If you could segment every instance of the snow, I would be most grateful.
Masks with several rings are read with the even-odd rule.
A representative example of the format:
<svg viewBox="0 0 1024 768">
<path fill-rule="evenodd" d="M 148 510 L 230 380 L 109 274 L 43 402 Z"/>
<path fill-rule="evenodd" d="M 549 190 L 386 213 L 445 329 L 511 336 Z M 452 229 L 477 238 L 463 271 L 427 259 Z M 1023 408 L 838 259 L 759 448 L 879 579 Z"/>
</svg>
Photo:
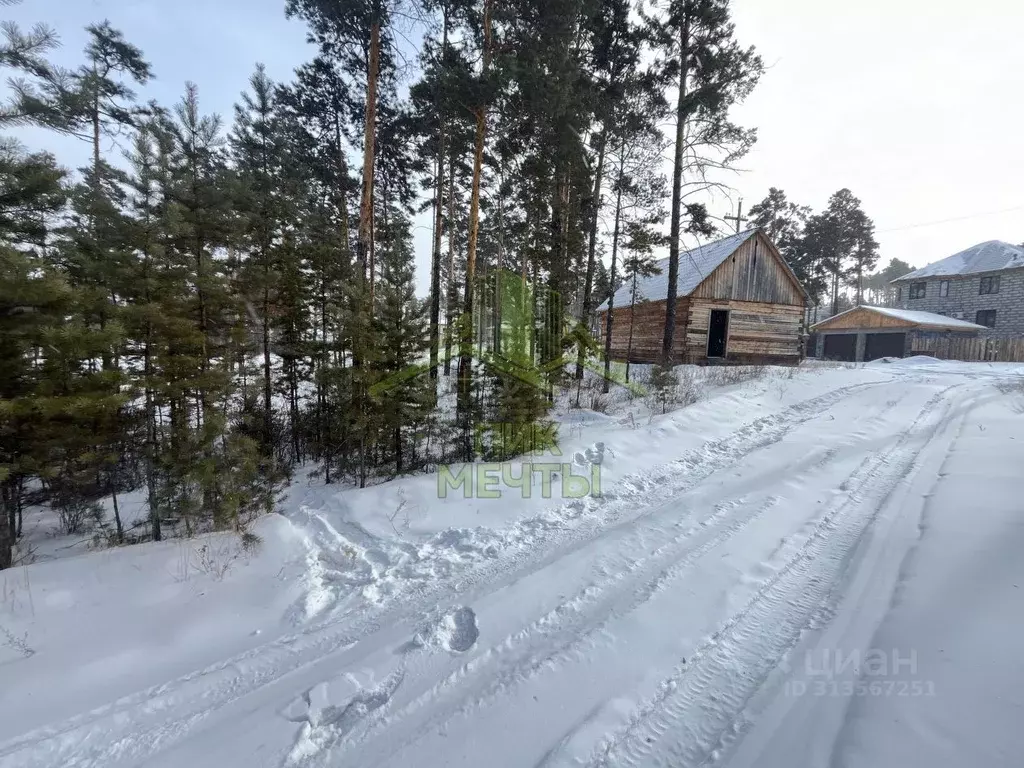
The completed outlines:
<svg viewBox="0 0 1024 768">
<path fill-rule="evenodd" d="M 826 324 L 850 312 L 858 310 L 865 310 L 924 326 L 932 326 L 940 328 L 971 330 L 986 330 L 985 326 L 929 312 L 868 305 L 859 305 L 821 322 Z"/>
<path fill-rule="evenodd" d="M 757 231 L 752 229 L 698 247 L 679 254 L 679 268 L 677 282 L 677 296 L 681 297 L 689 295 L 698 285 L 742 244 Z M 645 300 L 659 301 L 667 298 L 668 282 L 668 268 L 669 258 L 657 261 L 658 273 L 645 278 L 637 279 L 637 302 Z M 614 306 L 618 308 L 629 305 L 631 300 L 632 282 L 626 282 L 614 294 Z M 609 303 L 605 300 L 596 311 L 606 311 Z"/>
<path fill-rule="evenodd" d="M 1024 268 L 1024 248 L 1001 241 L 993 240 L 978 244 L 958 253 L 897 278 L 898 282 L 930 277 L 964 275 L 1015 268 Z"/>
<path fill-rule="evenodd" d="M 436 477 L 409 477 L 362 490 L 329 488 L 301 475 L 287 494 L 286 513 L 259 521 L 260 550 L 246 553 L 227 535 L 95 551 L 29 565 L 0 574 L 0 765 L 7 766 L 578 766 L 794 766 L 1017 765 L 1024 738 L 1017 724 L 1024 701 L 1021 655 L 1024 510 L 1019 501 L 1019 469 L 1024 451 L 1024 366 L 918 359 L 860 365 L 748 370 L 744 375 L 682 368 L 683 378 L 702 395 L 695 404 L 658 416 L 620 389 L 605 413 L 559 409 L 562 456 L 533 457 L 600 471 L 602 496 L 566 499 L 506 488 L 500 498 L 438 497 Z"/>
</svg>

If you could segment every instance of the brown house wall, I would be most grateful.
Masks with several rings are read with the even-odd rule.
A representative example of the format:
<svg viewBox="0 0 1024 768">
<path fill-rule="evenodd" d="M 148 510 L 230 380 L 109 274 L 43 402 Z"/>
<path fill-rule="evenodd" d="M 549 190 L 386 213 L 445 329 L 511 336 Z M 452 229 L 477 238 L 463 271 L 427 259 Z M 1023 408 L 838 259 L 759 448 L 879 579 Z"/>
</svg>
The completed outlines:
<svg viewBox="0 0 1024 768">
<path fill-rule="evenodd" d="M 761 302 L 696 299 L 691 301 L 687 329 L 686 361 L 697 362 L 706 359 L 707 339 L 711 309 L 729 309 L 729 319 L 726 356 L 728 360 L 751 362 L 762 359 L 776 359 L 780 362 L 797 361 L 800 355 L 800 342 L 803 307 Z"/>
<path fill-rule="evenodd" d="M 628 306 L 614 309 L 611 350 L 613 360 L 627 361 L 627 349 L 630 350 L 629 361 L 637 363 L 651 363 L 660 362 L 661 358 L 665 317 L 665 301 L 648 301 L 637 305 L 631 310 Z M 685 346 L 685 325 L 688 314 L 689 298 L 677 298 L 676 329 L 673 346 L 675 359 L 682 359 Z M 607 311 L 599 315 L 599 340 L 604 346 Z M 629 343 L 631 313 L 633 320 L 633 336 L 631 347 Z"/>
<path fill-rule="evenodd" d="M 730 311 L 726 360 L 738 362 L 796 362 L 800 355 L 800 342 L 803 307 L 755 302 L 682 298 L 678 300 L 673 357 L 677 362 L 701 363 L 706 361 L 707 338 L 711 309 L 725 309 Z M 633 341 L 629 361 L 636 363 L 660 362 L 664 321 L 664 301 L 637 305 L 634 317 Z M 629 335 L 630 308 L 616 309 L 612 330 L 612 360 L 625 361 Z M 607 312 L 600 314 L 600 333 L 603 341 Z"/>
<path fill-rule="evenodd" d="M 711 309 L 725 309 L 730 311 L 726 357 L 726 361 L 787 363 L 799 361 L 804 305 L 803 294 L 774 247 L 761 232 L 738 247 L 736 252 L 718 267 L 688 296 L 677 299 L 673 359 L 679 362 L 701 363 L 707 361 L 707 338 Z M 633 340 L 628 360 L 638 363 L 660 362 L 665 318 L 665 301 L 648 301 L 635 307 L 633 313 Z M 626 361 L 631 310 L 628 306 L 615 309 L 611 350 L 613 360 Z M 607 312 L 599 314 L 600 341 L 603 345 Z"/>
</svg>

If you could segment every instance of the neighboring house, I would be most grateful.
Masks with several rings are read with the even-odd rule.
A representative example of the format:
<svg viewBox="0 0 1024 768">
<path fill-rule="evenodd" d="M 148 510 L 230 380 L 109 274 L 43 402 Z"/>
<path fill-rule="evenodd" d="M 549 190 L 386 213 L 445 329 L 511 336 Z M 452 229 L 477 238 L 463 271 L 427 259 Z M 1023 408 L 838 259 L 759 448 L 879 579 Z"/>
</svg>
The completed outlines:
<svg viewBox="0 0 1024 768">
<path fill-rule="evenodd" d="M 892 281 L 897 288 L 897 306 L 905 309 L 927 311 L 985 326 L 982 338 L 1003 338 L 1024 337 L 1024 248 L 999 241 L 988 241 L 912 272 Z"/>
<path fill-rule="evenodd" d="M 674 340 L 672 356 L 674 362 L 700 363 L 717 362 L 795 364 L 800 360 L 806 292 L 769 238 L 760 229 L 752 229 L 679 254 Z M 665 323 L 668 282 L 668 258 L 657 262 L 661 272 L 638 282 L 639 303 L 630 309 L 631 285 L 624 285 L 613 295 L 613 311 L 611 355 L 613 360 L 646 363 L 660 362 Z M 597 307 L 601 342 L 605 341 L 608 301 Z"/>
<path fill-rule="evenodd" d="M 812 326 L 815 342 L 814 356 L 825 359 L 861 362 L 887 357 L 901 358 L 908 355 L 923 354 L 949 356 L 949 351 L 959 342 L 977 339 L 980 333 L 986 330 L 983 326 L 930 312 L 862 305 L 838 314 Z"/>
</svg>

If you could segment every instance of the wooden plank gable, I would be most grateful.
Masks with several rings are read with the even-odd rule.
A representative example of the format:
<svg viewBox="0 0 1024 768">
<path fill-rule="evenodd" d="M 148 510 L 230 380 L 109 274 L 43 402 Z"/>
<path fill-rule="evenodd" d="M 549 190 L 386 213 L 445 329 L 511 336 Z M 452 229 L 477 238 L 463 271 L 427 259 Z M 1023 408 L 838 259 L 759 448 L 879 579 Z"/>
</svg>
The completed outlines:
<svg viewBox="0 0 1024 768">
<path fill-rule="evenodd" d="M 697 298 L 742 301 L 799 306 L 804 306 L 804 291 L 777 249 L 761 231 L 743 243 L 732 254 L 696 287 L 690 297 Z"/>
<path fill-rule="evenodd" d="M 917 325 L 905 319 L 890 316 L 861 307 L 857 307 L 844 313 L 820 322 L 815 326 L 814 330 L 819 331 L 873 328 L 913 328 Z"/>
</svg>

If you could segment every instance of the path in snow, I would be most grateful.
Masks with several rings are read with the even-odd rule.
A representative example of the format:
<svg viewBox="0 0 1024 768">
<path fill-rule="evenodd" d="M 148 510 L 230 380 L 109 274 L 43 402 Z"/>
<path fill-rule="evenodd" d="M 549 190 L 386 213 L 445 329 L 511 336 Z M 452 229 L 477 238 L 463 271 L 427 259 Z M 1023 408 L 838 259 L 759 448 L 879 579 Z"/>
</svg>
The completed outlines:
<svg viewBox="0 0 1024 768">
<path fill-rule="evenodd" d="M 894 366 L 893 381 L 843 386 L 780 411 L 606 490 L 605 498 L 578 500 L 522 518 L 504 529 L 450 531 L 422 542 L 384 541 L 309 504 L 300 514 L 308 548 L 306 593 L 292 608 L 298 630 L 215 665 L 0 744 L 0 763 L 6 766 L 173 766 L 642 765 L 691 766 L 742 759 L 772 741 L 756 728 L 759 722 L 791 723 L 809 699 L 777 705 L 790 659 L 809 642 L 848 622 L 846 605 L 859 595 L 864 616 L 843 638 L 866 647 L 882 618 L 920 517 L 921 493 L 928 493 L 972 406 L 1001 396 L 984 373 L 970 377 Z M 843 727 L 843 709 L 833 708 L 826 737 L 807 741 L 808 752 L 829 748 Z"/>
</svg>

